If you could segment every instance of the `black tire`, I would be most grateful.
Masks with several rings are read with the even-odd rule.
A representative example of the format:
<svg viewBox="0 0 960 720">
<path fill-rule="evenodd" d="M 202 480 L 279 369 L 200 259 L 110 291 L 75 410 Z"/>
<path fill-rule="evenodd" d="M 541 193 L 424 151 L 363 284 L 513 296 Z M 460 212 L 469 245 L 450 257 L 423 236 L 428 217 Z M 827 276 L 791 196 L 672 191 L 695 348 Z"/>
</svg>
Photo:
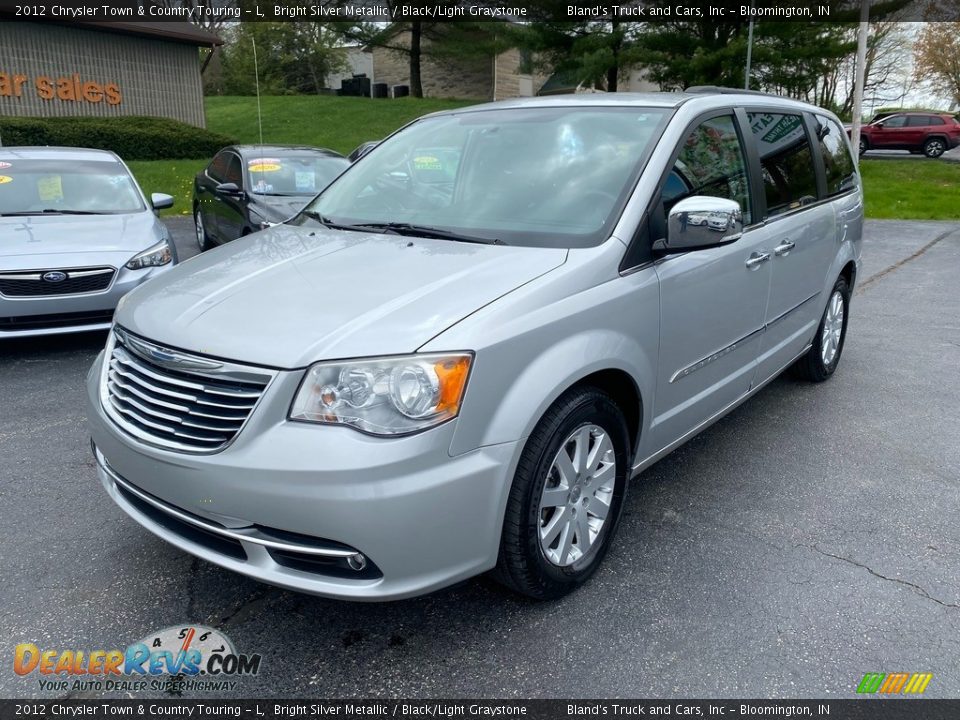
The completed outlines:
<svg viewBox="0 0 960 720">
<path fill-rule="evenodd" d="M 869 148 L 869 142 L 862 135 L 859 140 L 859 155 L 863 155 Z"/>
<path fill-rule="evenodd" d="M 194 207 L 194 219 L 196 236 L 200 252 L 206 251 L 212 248 L 213 245 L 203 225 L 202 216 L 198 207 Z"/>
<path fill-rule="evenodd" d="M 493 574 L 496 579 L 518 593 L 540 600 L 559 598 L 586 582 L 600 564 L 612 541 L 622 506 L 631 458 L 628 426 L 621 410 L 609 395 L 593 387 L 580 387 L 568 391 L 551 406 L 528 439 L 517 468 L 506 509 L 497 567 Z M 609 510 L 596 538 L 583 556 L 564 568 L 550 561 L 541 546 L 539 531 L 541 520 L 540 499 L 554 460 L 564 443 L 574 431 L 586 425 L 596 425 L 606 433 L 612 443 L 616 465 Z M 587 502 L 588 489 L 581 498 Z"/>
<path fill-rule="evenodd" d="M 849 318 L 850 292 L 849 286 L 843 277 L 839 277 L 836 282 L 828 298 L 827 303 L 811 347 L 806 354 L 799 359 L 792 368 L 794 376 L 799 379 L 814 382 L 822 382 L 828 379 L 835 371 L 842 355 Z M 839 340 L 835 354 L 829 363 L 825 363 L 823 359 L 824 335 L 824 326 L 827 320 L 832 300 L 835 294 L 839 294 L 842 301 L 843 314 Z"/>
<path fill-rule="evenodd" d="M 947 148 L 946 141 L 941 138 L 929 138 L 924 142 L 923 149 L 923 153 L 930 158 L 937 158 L 944 154 Z"/>
</svg>

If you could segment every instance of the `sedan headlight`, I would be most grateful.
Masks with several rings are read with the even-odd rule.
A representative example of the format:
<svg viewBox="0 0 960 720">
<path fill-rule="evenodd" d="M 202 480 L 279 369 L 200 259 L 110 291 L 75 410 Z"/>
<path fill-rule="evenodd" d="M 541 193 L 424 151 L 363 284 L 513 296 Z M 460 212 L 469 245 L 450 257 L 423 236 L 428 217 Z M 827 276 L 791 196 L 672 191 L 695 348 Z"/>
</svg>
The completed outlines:
<svg viewBox="0 0 960 720">
<path fill-rule="evenodd" d="M 131 258 L 126 264 L 125 267 L 132 270 L 165 265 L 171 262 L 172 254 L 168 240 L 163 240 Z"/>
<path fill-rule="evenodd" d="M 413 433 L 435 426 L 458 415 L 472 361 L 472 353 L 454 353 L 450 354 L 425 354 L 346 361 L 320 362 L 309 368 L 290 409 L 290 419 L 317 423 L 346 425 L 374 435 L 397 435 Z"/>
</svg>

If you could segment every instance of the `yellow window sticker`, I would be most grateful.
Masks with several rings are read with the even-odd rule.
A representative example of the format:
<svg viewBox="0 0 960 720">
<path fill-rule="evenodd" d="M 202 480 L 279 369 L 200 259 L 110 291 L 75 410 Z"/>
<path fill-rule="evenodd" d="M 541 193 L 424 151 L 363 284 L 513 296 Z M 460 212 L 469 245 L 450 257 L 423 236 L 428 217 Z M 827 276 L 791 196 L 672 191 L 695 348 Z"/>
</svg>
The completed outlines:
<svg viewBox="0 0 960 720">
<path fill-rule="evenodd" d="M 1 175 L 0 176 L 0 185 L 9 183 L 13 181 L 13 178 L 9 176 Z"/>
<path fill-rule="evenodd" d="M 257 159 L 251 160 L 248 163 L 248 169 L 251 173 L 256 172 L 265 173 L 278 171 L 282 169 L 282 164 L 279 159 L 267 158 L 261 158 Z"/>
<path fill-rule="evenodd" d="M 63 194 L 61 176 L 49 176 L 38 179 L 37 183 L 38 195 L 42 201 L 51 201 L 62 200 L 64 196 Z"/>
<path fill-rule="evenodd" d="M 442 165 L 439 159 L 433 156 L 428 156 L 424 155 L 422 156 L 418 156 L 413 159 L 414 163 L 414 168 L 417 170 L 442 170 Z"/>
</svg>

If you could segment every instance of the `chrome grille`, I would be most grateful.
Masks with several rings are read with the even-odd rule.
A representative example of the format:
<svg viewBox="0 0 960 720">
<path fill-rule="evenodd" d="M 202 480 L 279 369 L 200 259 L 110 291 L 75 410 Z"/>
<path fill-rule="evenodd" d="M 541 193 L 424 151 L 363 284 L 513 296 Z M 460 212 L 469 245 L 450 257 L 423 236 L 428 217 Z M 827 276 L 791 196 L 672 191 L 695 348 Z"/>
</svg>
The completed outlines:
<svg viewBox="0 0 960 720">
<path fill-rule="evenodd" d="M 116 272 L 113 267 L 93 267 L 56 270 L 38 270 L 7 272 L 0 274 L 0 294 L 9 297 L 38 297 L 101 292 L 109 288 Z M 61 278 L 55 282 L 44 277 L 51 276 Z"/>
<path fill-rule="evenodd" d="M 120 427 L 141 440 L 162 447 L 189 452 L 211 452 L 221 449 L 231 442 L 246 422 L 272 376 L 270 371 L 227 363 L 169 350 L 130 335 L 116 327 L 107 346 L 108 359 L 103 369 L 101 393 L 105 411 Z M 157 357 L 149 359 L 144 354 L 152 351 Z M 205 367 L 203 371 L 192 369 L 191 365 Z"/>
</svg>

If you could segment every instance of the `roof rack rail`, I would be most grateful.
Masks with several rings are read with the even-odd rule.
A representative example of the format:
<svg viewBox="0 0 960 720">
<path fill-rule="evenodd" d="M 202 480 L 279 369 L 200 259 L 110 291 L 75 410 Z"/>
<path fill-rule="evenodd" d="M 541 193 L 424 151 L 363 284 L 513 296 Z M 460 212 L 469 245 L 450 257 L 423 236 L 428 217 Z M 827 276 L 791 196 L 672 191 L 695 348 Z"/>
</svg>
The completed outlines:
<svg viewBox="0 0 960 720">
<path fill-rule="evenodd" d="M 685 89 L 684 93 L 701 94 L 744 94 L 765 96 L 772 97 L 781 97 L 774 94 L 756 90 L 751 90 L 709 85 L 703 85 L 701 86 L 692 86 Z"/>
</svg>

